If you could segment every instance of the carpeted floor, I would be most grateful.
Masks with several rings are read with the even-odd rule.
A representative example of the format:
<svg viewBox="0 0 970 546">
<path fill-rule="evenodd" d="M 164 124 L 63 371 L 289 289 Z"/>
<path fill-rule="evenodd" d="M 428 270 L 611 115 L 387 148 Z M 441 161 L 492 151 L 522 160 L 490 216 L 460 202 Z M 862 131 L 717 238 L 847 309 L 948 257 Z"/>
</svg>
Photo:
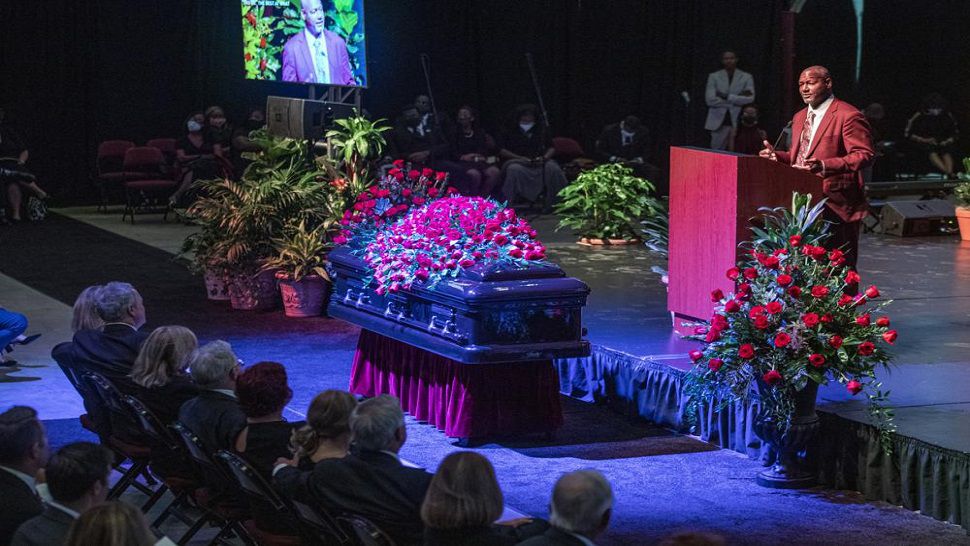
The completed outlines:
<svg viewBox="0 0 970 546">
<path fill-rule="evenodd" d="M 828 491 L 788 492 L 760 488 L 753 480 L 759 464 L 746 458 L 636 420 L 621 417 L 608 409 L 565 399 L 566 424 L 553 441 L 525 438 L 503 440 L 477 448 L 494 462 L 507 504 L 522 512 L 545 517 L 552 484 L 562 472 L 591 466 L 604 472 L 613 485 L 616 497 L 615 515 L 609 531 L 597 544 L 650 544 L 675 531 L 697 528 L 722 534 L 733 544 L 955 544 L 970 544 L 964 530 L 887 504 L 864 502 L 859 495 Z M 318 391 L 346 387 L 357 329 L 329 318 L 288 320 L 279 313 L 230 312 L 227 303 L 205 301 L 200 279 L 193 277 L 166 252 L 56 214 L 46 222 L 0 230 L 0 272 L 68 305 L 85 286 L 110 280 L 127 280 L 139 288 L 145 299 L 150 328 L 164 324 L 183 324 L 195 330 L 201 340 L 228 339 L 245 361 L 278 360 L 286 365 L 295 394 L 289 416 L 297 418 Z M 411 421 L 403 456 L 432 470 L 447 453 L 458 449 L 453 441 L 431 427 Z M 72 418 L 46 422 L 53 445 L 90 438 Z M 17 400 L 3 400 L 7 403 L 30 403 L 33 383 L 24 383 Z"/>
</svg>

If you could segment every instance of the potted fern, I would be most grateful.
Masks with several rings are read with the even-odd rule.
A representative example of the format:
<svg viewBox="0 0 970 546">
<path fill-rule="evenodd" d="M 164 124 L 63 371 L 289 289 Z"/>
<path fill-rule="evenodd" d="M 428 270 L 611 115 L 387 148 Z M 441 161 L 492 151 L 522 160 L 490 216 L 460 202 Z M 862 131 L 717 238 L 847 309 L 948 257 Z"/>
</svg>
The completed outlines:
<svg viewBox="0 0 970 546">
<path fill-rule="evenodd" d="M 320 315 L 329 295 L 330 278 L 325 268 L 327 252 L 333 245 L 329 241 L 329 234 L 336 225 L 334 221 L 330 220 L 308 229 L 306 220 L 301 220 L 297 225 L 288 227 L 284 235 L 272 241 L 278 253 L 264 263 L 264 270 L 274 271 L 280 287 L 285 315 L 291 317 L 308 317 Z"/>
<path fill-rule="evenodd" d="M 560 217 L 558 229 L 569 228 L 577 231 L 581 238 L 578 243 L 588 245 L 608 245 L 631 244 L 639 241 L 638 224 L 643 219 L 661 214 L 663 207 L 651 194 L 655 191 L 654 185 L 645 179 L 634 176 L 631 169 L 620 164 L 605 164 L 583 173 L 559 193 L 560 201 L 555 210 Z"/>
<path fill-rule="evenodd" d="M 962 240 L 970 241 L 970 158 L 965 158 L 963 161 L 966 173 L 963 174 L 963 180 L 954 190 L 954 195 L 956 199 L 956 215 Z"/>
</svg>

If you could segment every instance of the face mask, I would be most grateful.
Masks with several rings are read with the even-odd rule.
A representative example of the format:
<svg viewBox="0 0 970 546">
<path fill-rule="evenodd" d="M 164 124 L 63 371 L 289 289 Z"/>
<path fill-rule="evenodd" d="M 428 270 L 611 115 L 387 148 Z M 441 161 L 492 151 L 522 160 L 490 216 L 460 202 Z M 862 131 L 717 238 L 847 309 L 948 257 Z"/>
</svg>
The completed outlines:
<svg viewBox="0 0 970 546">
<path fill-rule="evenodd" d="M 520 123 L 519 125 L 522 131 L 525 132 L 529 132 L 535 125 L 535 123 Z"/>
<path fill-rule="evenodd" d="M 187 128 L 189 132 L 197 132 L 201 130 L 202 128 L 201 124 L 194 120 L 191 120 L 187 122 Z"/>
<path fill-rule="evenodd" d="M 942 108 L 929 108 L 926 112 L 930 115 L 936 116 L 941 115 L 943 111 Z"/>
</svg>

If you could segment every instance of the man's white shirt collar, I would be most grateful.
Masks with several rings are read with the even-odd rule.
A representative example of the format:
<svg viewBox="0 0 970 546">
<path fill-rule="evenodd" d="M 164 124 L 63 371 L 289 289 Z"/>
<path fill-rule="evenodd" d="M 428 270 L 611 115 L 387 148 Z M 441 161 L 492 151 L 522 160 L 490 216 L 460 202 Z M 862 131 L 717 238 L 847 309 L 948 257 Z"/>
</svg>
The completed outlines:
<svg viewBox="0 0 970 546">
<path fill-rule="evenodd" d="M 825 114 L 834 100 L 834 95 L 830 93 L 830 96 L 817 107 L 808 106 L 808 111 L 814 114 L 809 142 L 810 147 L 814 139 L 815 135 Z"/>
<path fill-rule="evenodd" d="M 214 392 L 217 392 L 231 397 L 235 399 L 237 397 L 234 391 L 229 389 L 210 389 Z"/>
<path fill-rule="evenodd" d="M 36 485 L 36 479 L 33 477 L 18 470 L 8 467 L 4 466 L 0 466 L 0 469 L 4 470 L 12 474 L 22 481 L 34 492 Z"/>
</svg>

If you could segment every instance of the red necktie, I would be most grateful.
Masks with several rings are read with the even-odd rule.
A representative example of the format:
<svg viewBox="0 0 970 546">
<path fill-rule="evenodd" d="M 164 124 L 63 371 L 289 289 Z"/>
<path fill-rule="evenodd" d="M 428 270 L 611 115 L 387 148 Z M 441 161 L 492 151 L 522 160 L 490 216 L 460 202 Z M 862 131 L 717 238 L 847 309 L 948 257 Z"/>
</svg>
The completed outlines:
<svg viewBox="0 0 970 546">
<path fill-rule="evenodd" d="M 807 114 L 801 132 L 799 144 L 799 150 L 797 156 L 795 165 L 804 165 L 804 162 L 807 157 L 809 148 L 811 141 L 811 134 L 815 113 L 810 110 Z"/>
</svg>

